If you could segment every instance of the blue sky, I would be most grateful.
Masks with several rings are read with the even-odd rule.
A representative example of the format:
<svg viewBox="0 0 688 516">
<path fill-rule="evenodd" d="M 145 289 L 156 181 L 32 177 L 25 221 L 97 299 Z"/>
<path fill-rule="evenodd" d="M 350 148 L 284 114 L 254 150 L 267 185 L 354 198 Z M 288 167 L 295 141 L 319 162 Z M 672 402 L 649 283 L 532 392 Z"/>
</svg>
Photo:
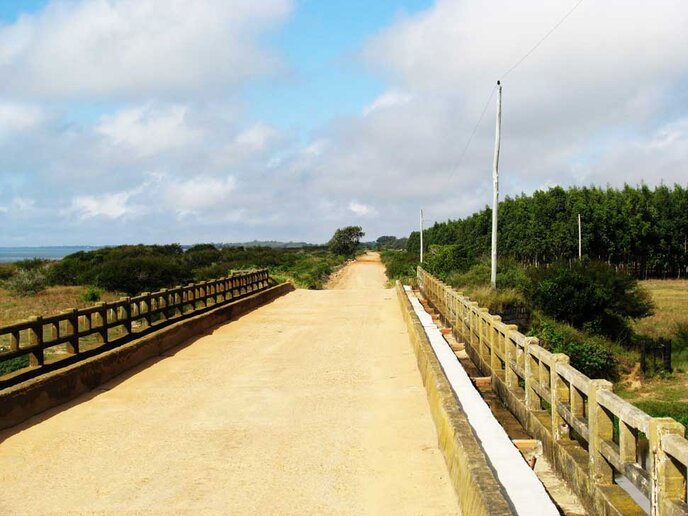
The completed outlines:
<svg viewBox="0 0 688 516">
<path fill-rule="evenodd" d="M 0 246 L 235 241 L 260 239 L 326 241 L 337 227 L 358 223 L 371 239 L 383 234 L 404 235 L 415 229 L 418 209 L 423 206 L 428 222 L 466 216 L 490 202 L 494 98 L 463 160 L 458 159 L 498 75 L 528 52 L 576 1 L 498 0 L 321 1 L 309 0 L 74 0 L 0 1 L 0 170 Z M 650 9 L 643 0 L 584 2 L 504 83 L 502 194 L 513 195 L 555 185 L 686 183 L 688 155 L 688 72 L 688 4 L 683 0 L 657 0 Z"/>
<path fill-rule="evenodd" d="M 267 80 L 247 87 L 247 98 L 254 116 L 271 120 L 282 129 L 303 129 L 310 131 L 321 126 L 333 117 L 345 116 L 357 113 L 374 98 L 384 92 L 385 82 L 383 78 L 366 70 L 358 54 L 366 40 L 397 18 L 415 13 L 433 4 L 428 0 L 416 0 L 403 2 L 383 0 L 373 2 L 362 0 L 334 0 L 325 2 L 312 0 L 297 2 L 296 11 L 288 24 L 267 37 L 269 44 L 284 56 L 293 74 L 281 81 Z"/>
</svg>

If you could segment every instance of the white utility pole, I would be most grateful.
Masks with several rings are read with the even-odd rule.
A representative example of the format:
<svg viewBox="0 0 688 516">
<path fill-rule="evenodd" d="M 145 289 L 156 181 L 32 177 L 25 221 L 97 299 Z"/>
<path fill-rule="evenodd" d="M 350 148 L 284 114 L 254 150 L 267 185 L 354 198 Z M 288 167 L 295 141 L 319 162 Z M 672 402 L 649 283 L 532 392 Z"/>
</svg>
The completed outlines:
<svg viewBox="0 0 688 516">
<path fill-rule="evenodd" d="M 579 212 L 578 217 L 578 236 L 579 244 L 578 248 L 579 260 L 583 259 L 582 258 L 582 228 L 581 215 Z"/>
<path fill-rule="evenodd" d="M 492 218 L 491 258 L 491 287 L 496 290 L 497 260 L 497 239 L 498 217 L 499 187 L 499 173 L 498 175 L 501 133 L 502 92 L 502 87 L 499 80 L 497 83 L 498 89 L 496 128 L 495 145 L 493 167 L 493 195 Z"/>
<path fill-rule="evenodd" d="M 423 237 L 424 225 L 423 214 L 423 210 L 421 207 L 420 212 L 420 263 L 423 263 Z"/>
</svg>

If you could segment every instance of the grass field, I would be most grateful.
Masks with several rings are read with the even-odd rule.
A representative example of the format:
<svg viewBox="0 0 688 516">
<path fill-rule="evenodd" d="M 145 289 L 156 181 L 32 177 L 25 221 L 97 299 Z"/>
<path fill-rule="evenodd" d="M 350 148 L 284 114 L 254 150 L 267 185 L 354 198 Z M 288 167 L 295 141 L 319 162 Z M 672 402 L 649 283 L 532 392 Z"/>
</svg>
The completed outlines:
<svg viewBox="0 0 688 516">
<path fill-rule="evenodd" d="M 681 349 L 674 345 L 674 351 L 672 355 L 673 375 L 660 375 L 618 387 L 617 393 L 651 415 L 656 417 L 667 416 L 673 417 L 682 423 L 688 425 L 688 371 L 688 358 L 685 349 Z M 647 335 L 655 338 L 660 337 L 674 339 L 678 324 L 688 325 L 688 280 L 648 280 L 640 283 L 650 293 L 655 304 L 655 314 L 636 322 L 634 328 L 637 333 Z"/>
<path fill-rule="evenodd" d="M 59 287 L 51 287 L 38 294 L 24 297 L 12 295 L 6 290 L 0 288 L 0 326 L 27 319 L 31 316 L 45 316 L 72 308 L 83 308 L 96 303 L 82 301 L 80 296 L 87 288 L 76 286 L 61 286 Z M 105 292 L 102 296 L 101 301 L 105 302 L 118 299 L 120 297 L 113 293 Z"/>
<path fill-rule="evenodd" d="M 639 320 L 635 325 L 635 329 L 638 333 L 656 337 L 663 337 L 670 338 L 674 335 L 677 323 L 688 324 L 688 280 L 649 280 L 640 282 L 642 286 L 649 291 L 656 306 L 655 315 Z"/>
</svg>

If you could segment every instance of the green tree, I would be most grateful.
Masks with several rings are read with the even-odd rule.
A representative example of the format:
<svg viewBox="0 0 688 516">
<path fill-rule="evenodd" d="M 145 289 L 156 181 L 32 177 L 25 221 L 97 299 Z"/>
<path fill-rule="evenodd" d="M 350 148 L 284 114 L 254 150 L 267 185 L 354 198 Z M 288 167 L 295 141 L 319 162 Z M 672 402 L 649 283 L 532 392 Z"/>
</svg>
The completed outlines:
<svg viewBox="0 0 688 516">
<path fill-rule="evenodd" d="M 360 226 L 348 226 L 343 228 L 337 229 L 328 244 L 330 250 L 335 254 L 345 256 L 353 256 L 359 246 L 360 240 L 365 234 Z"/>
</svg>

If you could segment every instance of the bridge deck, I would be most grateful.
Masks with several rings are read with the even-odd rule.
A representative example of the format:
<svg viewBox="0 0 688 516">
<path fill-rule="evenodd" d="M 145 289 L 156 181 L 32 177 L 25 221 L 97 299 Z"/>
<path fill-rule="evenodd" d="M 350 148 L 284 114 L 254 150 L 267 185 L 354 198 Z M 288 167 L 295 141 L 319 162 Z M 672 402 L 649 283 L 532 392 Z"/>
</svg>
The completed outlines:
<svg viewBox="0 0 688 516">
<path fill-rule="evenodd" d="M 415 361 L 393 291 L 383 289 L 385 278 L 380 261 L 360 261 L 346 269 L 333 291 L 297 291 L 175 351 L 172 355 L 104 385 L 97 391 L 26 425 L 0 433 L 0 512 L 114 512 L 151 510 L 165 512 L 458 514 L 457 504 L 440 451 Z"/>
</svg>

